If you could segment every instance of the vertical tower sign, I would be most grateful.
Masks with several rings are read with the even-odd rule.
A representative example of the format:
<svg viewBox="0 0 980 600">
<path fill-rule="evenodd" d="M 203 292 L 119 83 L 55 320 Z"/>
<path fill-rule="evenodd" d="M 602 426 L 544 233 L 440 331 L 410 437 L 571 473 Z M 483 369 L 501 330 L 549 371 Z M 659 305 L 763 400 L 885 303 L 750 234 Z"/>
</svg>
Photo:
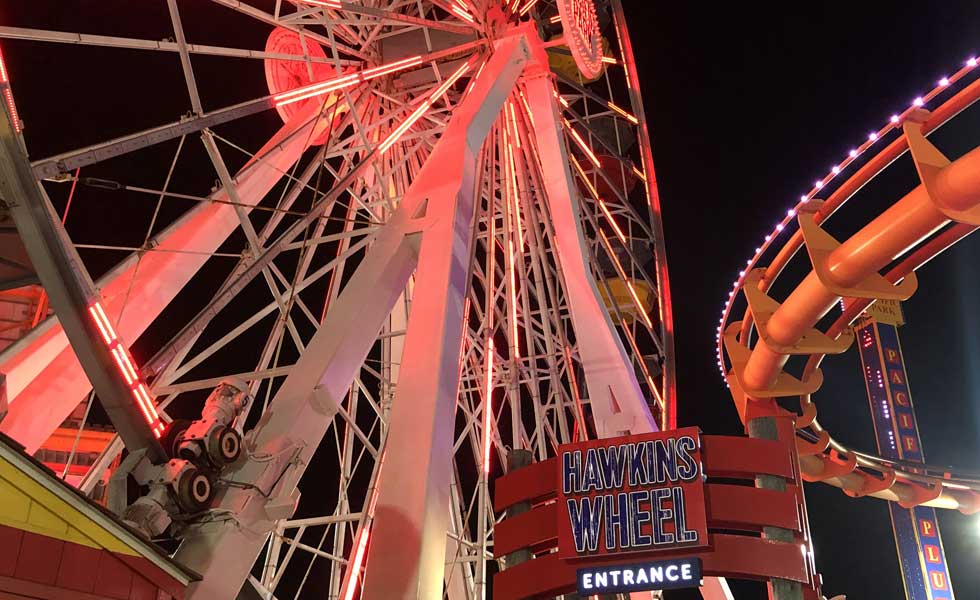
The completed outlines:
<svg viewBox="0 0 980 600">
<path fill-rule="evenodd" d="M 903 322 L 899 305 L 893 302 L 874 311 L 858 325 L 857 331 L 861 360 L 871 408 L 879 454 L 888 459 L 922 463 L 924 458 L 913 407 L 909 385 L 897 329 Z M 934 508 L 916 506 L 910 510 L 890 501 L 889 507 L 908 600 L 954 600 L 953 593 Z"/>
</svg>

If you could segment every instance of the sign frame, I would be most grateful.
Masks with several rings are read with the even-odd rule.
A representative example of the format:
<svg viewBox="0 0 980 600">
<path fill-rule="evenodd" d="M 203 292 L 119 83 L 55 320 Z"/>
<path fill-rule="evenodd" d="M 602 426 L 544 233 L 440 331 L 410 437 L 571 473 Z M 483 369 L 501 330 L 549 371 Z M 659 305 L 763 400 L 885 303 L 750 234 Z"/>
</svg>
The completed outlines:
<svg viewBox="0 0 980 600">
<path fill-rule="evenodd" d="M 557 461 L 557 486 L 558 554 L 560 559 L 572 561 L 630 557 L 696 550 L 709 545 L 701 436 L 699 427 L 688 428 L 567 444 L 559 447 Z"/>
</svg>

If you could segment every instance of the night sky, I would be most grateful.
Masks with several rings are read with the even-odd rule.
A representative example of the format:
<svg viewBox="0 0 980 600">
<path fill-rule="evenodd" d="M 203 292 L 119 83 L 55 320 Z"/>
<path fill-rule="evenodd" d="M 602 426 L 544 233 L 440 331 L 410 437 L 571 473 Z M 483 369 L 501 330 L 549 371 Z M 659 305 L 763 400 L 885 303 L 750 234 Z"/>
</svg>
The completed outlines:
<svg viewBox="0 0 980 600">
<path fill-rule="evenodd" d="M 742 3 L 722 8 L 715 3 L 624 0 L 643 87 L 663 210 L 674 307 L 681 425 L 698 425 L 708 433 L 742 433 L 734 407 L 715 366 L 714 332 L 723 299 L 751 251 L 798 197 L 873 130 L 980 50 L 980 2 L 820 2 L 805 10 L 784 2 L 777 12 Z M 930 463 L 980 472 L 980 321 L 980 235 L 974 235 L 920 271 L 920 290 L 905 306 L 908 323 L 901 332 L 924 447 Z M 826 595 L 845 593 L 852 599 L 898 599 L 904 596 L 886 504 L 874 499 L 854 500 L 828 485 L 806 486 L 818 568 L 824 575 Z M 111 122 L 94 123 L 73 117 L 74 102 L 83 103 L 86 86 L 127 84 L 160 98 L 141 105 L 148 126 L 173 119 L 173 104 L 186 105 L 185 96 L 152 91 L 182 84 L 173 56 L 159 57 L 169 67 L 153 74 L 74 70 L 43 60 L 43 46 L 29 58 L 16 50 L 27 45 L 5 42 L 19 103 L 28 124 L 34 115 L 55 114 L 65 128 L 40 127 L 50 136 L 28 138 L 36 159 L 82 143 L 65 143 L 70 131 L 86 142 L 112 137 Z M 132 23 L 116 10 L 100 9 L 100 22 L 91 17 L 98 5 L 84 0 L 0 0 L 0 24 L 66 30 L 118 29 L 114 34 L 158 39 L 172 34 L 158 28 L 166 11 L 164 0 L 146 3 L 155 18 Z M 837 439 L 861 451 L 875 450 L 870 418 L 857 352 L 853 350 L 824 364 L 827 382 L 815 398 L 822 422 Z M 946 511 L 939 513 L 946 553 L 958 599 L 980 599 L 980 519 Z M 863 205 L 879 210 L 917 184 L 910 161 L 903 157 L 886 175 L 858 195 Z M 980 144 L 980 108 L 972 108 L 934 136 L 936 144 L 954 158 Z M 219 77 L 200 82 L 206 89 L 227 86 L 235 100 L 262 94 L 262 77 L 232 85 Z M 874 211 L 860 208 L 844 210 L 829 228 L 837 236 L 850 234 Z M 259 48 L 264 27 L 243 33 L 222 32 L 210 43 Z M 765 597 L 758 585 L 737 587 L 738 600 Z M 79 49 L 79 56 L 100 61 L 102 50 Z M 34 68 L 44 64 L 50 83 L 38 78 Z M 73 12 L 65 7 L 78 4 L 88 10 Z M 105 110 L 133 110 L 123 103 Z"/>
<path fill-rule="evenodd" d="M 750 2 L 722 8 L 712 3 L 653 2 L 625 1 L 641 78 L 664 214 L 665 234 L 673 290 L 681 425 L 696 425 L 714 433 L 738 433 L 742 427 L 715 365 L 714 333 L 721 307 L 733 280 L 763 236 L 790 206 L 865 136 L 980 50 L 980 3 L 943 1 L 940 9 L 907 2 L 821 2 L 806 10 L 785 2 L 778 11 L 752 8 Z M 980 236 L 972 236 L 920 271 L 920 290 L 905 306 L 908 325 L 900 330 L 925 453 L 930 463 L 980 471 L 977 435 L 980 428 L 980 333 L 976 311 L 980 306 Z M 818 568 L 824 575 L 826 595 L 845 593 L 851 598 L 898 599 L 904 596 L 887 509 L 882 500 L 850 498 L 826 484 L 806 485 Z M 822 423 L 839 440 L 865 452 L 876 449 L 857 351 L 825 361 L 826 384 L 814 397 Z M 956 597 L 980 599 L 980 519 L 942 510 L 939 516 Z M 912 164 L 906 157 L 856 198 L 880 209 L 910 190 L 916 182 Z M 974 108 L 936 135 L 935 144 L 956 157 L 980 144 L 980 118 Z M 871 213 L 843 211 L 829 229 L 841 237 L 856 230 Z M 735 597 L 762 598 L 765 593 L 754 587 Z"/>
</svg>

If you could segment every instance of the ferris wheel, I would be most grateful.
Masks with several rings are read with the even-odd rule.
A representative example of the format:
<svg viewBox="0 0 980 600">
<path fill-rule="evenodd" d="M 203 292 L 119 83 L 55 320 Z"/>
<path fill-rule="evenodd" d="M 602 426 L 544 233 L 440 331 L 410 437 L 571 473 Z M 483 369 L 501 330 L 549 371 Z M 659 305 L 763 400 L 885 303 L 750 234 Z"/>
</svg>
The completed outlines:
<svg viewBox="0 0 980 600">
<path fill-rule="evenodd" d="M 102 337 L 133 398 L 128 413 L 146 421 L 108 446 L 79 486 L 89 492 L 125 446 L 133 457 L 133 444 L 199 465 L 174 475 L 176 505 L 162 529 L 140 520 L 156 536 L 175 539 L 176 558 L 202 575 L 189 597 L 232 598 L 244 583 L 264 597 L 395 598 L 482 598 L 494 569 L 492 479 L 522 461 L 544 459 L 568 441 L 669 428 L 676 420 L 670 296 L 652 153 L 624 14 L 619 0 L 374 0 L 218 0 L 191 3 L 159 2 L 95 7 L 72 29 L 72 18 L 25 14 L 0 28 L 9 71 L 1 68 L 7 120 L 24 144 L 23 164 L 71 237 L 69 252 L 89 292 L 90 328 Z M 0 428 L 33 452 L 92 391 L 92 377 L 59 310 L 0 353 L 10 409 Z M 67 123 L 57 102 L 31 102 L 49 92 L 41 73 L 27 69 L 27 54 L 69 70 L 88 68 L 125 74 L 77 92 Z"/>
</svg>

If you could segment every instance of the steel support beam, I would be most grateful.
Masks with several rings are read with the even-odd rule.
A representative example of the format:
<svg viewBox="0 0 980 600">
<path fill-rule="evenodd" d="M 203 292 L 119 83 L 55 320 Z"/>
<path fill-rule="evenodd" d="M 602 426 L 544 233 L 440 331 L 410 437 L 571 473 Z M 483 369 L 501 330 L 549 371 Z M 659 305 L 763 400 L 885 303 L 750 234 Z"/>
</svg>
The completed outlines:
<svg viewBox="0 0 980 600">
<path fill-rule="evenodd" d="M 150 245 L 160 251 L 131 255 L 98 281 L 106 313 L 123 339 L 136 340 L 205 263 L 209 257 L 240 224 L 235 208 L 228 203 L 199 204 L 151 240 Z M 85 396 L 91 386 L 57 319 L 49 319 L 0 355 L 0 372 L 6 374 L 10 412 L 0 426 L 0 431 L 16 439 L 33 453 Z M 307 146 L 309 130 L 313 125 L 313 114 L 300 114 L 282 128 L 236 176 L 237 192 L 242 201 L 250 206 L 258 203 L 300 157 Z M 228 201 L 228 190 L 222 188 L 212 197 Z M 126 302 L 138 308 L 122 311 Z M 45 406 L 44 412 L 36 409 L 41 405 Z"/>
<path fill-rule="evenodd" d="M 233 512 L 236 520 L 204 523 L 190 529 L 176 557 L 203 575 L 203 580 L 189 588 L 189 598 L 232 597 L 251 568 L 277 519 L 290 515 L 296 504 L 298 483 L 413 271 L 419 266 L 402 365 L 391 416 L 385 465 L 382 474 L 364 598 L 438 598 L 442 591 L 449 509 L 453 432 L 463 301 L 468 285 L 477 152 L 531 53 L 524 30 L 498 42 L 496 52 L 455 114 L 426 164 L 332 307 L 325 320 L 273 400 L 273 407 L 249 438 L 253 458 L 236 467 L 228 478 L 250 484 L 248 488 L 226 488 L 217 501 L 221 509 Z M 385 568 L 372 577 L 370 567 L 382 563 L 376 557 L 384 556 Z"/>
<path fill-rule="evenodd" d="M 534 130 L 548 206 L 554 229 L 558 260 L 564 281 L 578 349 L 585 375 L 597 433 L 601 437 L 611 437 L 623 432 L 639 433 L 655 431 L 657 427 L 636 379 L 636 375 L 597 288 L 588 263 L 588 249 L 580 218 L 581 212 L 579 192 L 574 184 L 557 104 L 554 99 L 554 81 L 550 71 L 544 68 L 524 78 L 525 90 L 535 126 Z"/>
<path fill-rule="evenodd" d="M 141 412 L 121 372 L 117 367 L 109 348 L 89 310 L 98 300 L 98 295 L 91 280 L 42 187 L 33 176 L 21 136 L 13 126 L 6 104 L 0 114 L 0 196 L 12 215 L 20 236 L 53 308 L 58 315 L 82 373 L 91 383 L 114 426 L 132 453 L 143 449 L 151 462 L 160 463 L 167 461 L 166 454 L 151 429 L 151 425 Z M 38 402 L 30 405 L 14 404 L 2 424 L 6 427 L 24 412 L 51 413 L 46 403 Z M 57 418 L 56 427 L 72 409 Z M 80 398 L 74 397 L 71 408 L 77 406 Z"/>
</svg>

